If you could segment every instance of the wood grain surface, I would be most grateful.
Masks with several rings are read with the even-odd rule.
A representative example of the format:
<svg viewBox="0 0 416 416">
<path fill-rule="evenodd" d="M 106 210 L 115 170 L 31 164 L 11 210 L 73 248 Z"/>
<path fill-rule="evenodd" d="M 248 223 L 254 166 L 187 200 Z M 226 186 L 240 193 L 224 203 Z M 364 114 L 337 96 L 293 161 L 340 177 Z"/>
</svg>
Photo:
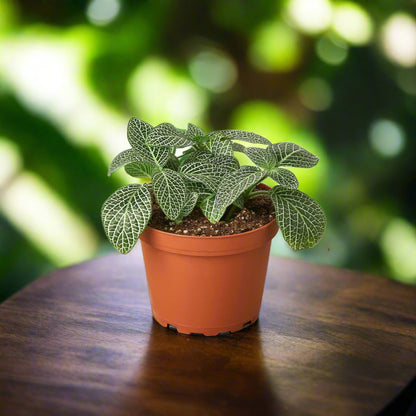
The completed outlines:
<svg viewBox="0 0 416 416">
<path fill-rule="evenodd" d="M 54 272 L 35 281 L 0 306 L 0 415 L 112 415 L 332 415 L 374 415 L 386 406 L 416 375 L 416 288 L 351 271 L 281 258 L 271 258 L 259 324 L 239 333 L 217 338 L 181 335 L 161 327 L 152 320 L 141 255 L 136 251 L 126 256 L 112 255 Z"/>
</svg>

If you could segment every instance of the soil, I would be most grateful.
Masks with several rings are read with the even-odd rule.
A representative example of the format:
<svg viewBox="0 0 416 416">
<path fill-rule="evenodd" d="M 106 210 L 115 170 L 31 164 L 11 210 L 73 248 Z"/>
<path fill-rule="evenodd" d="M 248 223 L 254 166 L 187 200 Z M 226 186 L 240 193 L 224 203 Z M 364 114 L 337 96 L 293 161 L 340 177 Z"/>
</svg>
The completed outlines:
<svg viewBox="0 0 416 416">
<path fill-rule="evenodd" d="M 227 222 L 222 221 L 212 225 L 197 206 L 181 223 L 176 224 L 168 219 L 153 199 L 153 214 L 148 226 L 156 229 L 175 234 L 194 236 L 219 236 L 242 233 L 256 229 L 268 223 L 275 218 L 274 207 L 268 195 L 259 195 L 247 201 L 245 207 L 237 213 L 231 221 Z"/>
</svg>

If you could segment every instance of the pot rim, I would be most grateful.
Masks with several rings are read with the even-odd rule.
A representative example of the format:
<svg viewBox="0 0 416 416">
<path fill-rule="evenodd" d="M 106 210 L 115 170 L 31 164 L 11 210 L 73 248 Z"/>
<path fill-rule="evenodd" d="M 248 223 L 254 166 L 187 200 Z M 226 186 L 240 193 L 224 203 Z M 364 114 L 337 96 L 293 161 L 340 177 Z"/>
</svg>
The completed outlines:
<svg viewBox="0 0 416 416">
<path fill-rule="evenodd" d="M 199 240 L 204 239 L 210 240 L 214 239 L 218 240 L 230 238 L 236 238 L 242 235 L 247 235 L 252 234 L 261 230 L 269 226 L 273 223 L 276 223 L 276 218 L 273 218 L 272 220 L 262 226 L 249 231 L 241 232 L 233 234 L 222 235 L 218 236 L 201 236 L 177 234 L 161 230 L 148 226 L 144 229 L 153 232 L 151 233 L 162 234 L 180 238 L 189 239 L 195 239 Z"/>
</svg>

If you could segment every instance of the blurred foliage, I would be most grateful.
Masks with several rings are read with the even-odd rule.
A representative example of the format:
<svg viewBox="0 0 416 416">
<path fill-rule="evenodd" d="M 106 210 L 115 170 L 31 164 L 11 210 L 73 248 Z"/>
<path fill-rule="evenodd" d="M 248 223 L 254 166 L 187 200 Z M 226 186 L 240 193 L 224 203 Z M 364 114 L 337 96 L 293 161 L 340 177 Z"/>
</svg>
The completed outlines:
<svg viewBox="0 0 416 416">
<path fill-rule="evenodd" d="M 262 0 L 252 4 L 239 0 L 191 1 L 139 1 L 127 0 L 55 1 L 0 0 L 0 301 L 44 272 L 111 250 L 102 231 L 99 216 L 101 203 L 118 186 L 128 179 L 121 172 L 107 179 L 107 165 L 116 152 L 125 148 L 125 125 L 132 114 L 153 123 L 168 121 L 184 127 L 189 120 L 208 129 L 237 128 L 256 131 L 274 141 L 295 141 L 321 157 L 317 168 L 300 172 L 301 188 L 319 200 L 330 217 L 326 237 L 318 247 L 298 254 L 290 251 L 278 236 L 273 243 L 273 253 L 362 270 L 416 284 L 415 170 L 416 124 L 416 37 L 415 2 L 402 0 L 339 2 L 324 0 Z"/>
</svg>

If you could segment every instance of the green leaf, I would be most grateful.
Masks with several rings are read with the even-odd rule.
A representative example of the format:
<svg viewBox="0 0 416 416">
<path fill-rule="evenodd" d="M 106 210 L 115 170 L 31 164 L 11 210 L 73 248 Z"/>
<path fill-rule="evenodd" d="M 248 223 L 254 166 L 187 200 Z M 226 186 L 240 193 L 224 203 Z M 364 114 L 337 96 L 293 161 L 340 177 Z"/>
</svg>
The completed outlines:
<svg viewBox="0 0 416 416">
<path fill-rule="evenodd" d="M 195 125 L 191 123 L 188 123 L 188 125 L 187 129 L 185 133 L 188 138 L 193 139 L 197 137 L 201 137 L 205 135 L 204 131 L 202 129 Z"/>
<path fill-rule="evenodd" d="M 292 189 L 297 189 L 299 185 L 299 183 L 294 173 L 286 169 L 282 168 L 276 168 L 269 170 L 266 172 L 268 176 L 281 185 Z"/>
<path fill-rule="evenodd" d="M 153 147 L 145 145 L 141 148 L 136 150 L 139 155 L 143 161 L 154 163 L 162 167 L 166 164 L 169 158 L 170 153 L 170 149 L 167 147 Z"/>
<path fill-rule="evenodd" d="M 169 157 L 170 151 L 168 147 L 151 147 L 147 142 L 148 137 L 153 128 L 151 125 L 134 117 L 129 120 L 128 127 L 128 139 L 133 148 L 139 156 L 140 160 L 154 163 L 162 167 L 165 165 Z"/>
<path fill-rule="evenodd" d="M 180 173 L 169 169 L 165 169 L 155 174 L 152 179 L 153 191 L 157 202 L 167 217 L 172 220 L 176 220 L 179 216 L 187 200 L 187 191 L 185 183 Z"/>
<path fill-rule="evenodd" d="M 172 124 L 168 123 L 162 123 L 153 128 L 147 138 L 147 144 L 151 146 L 158 146 L 177 147 L 179 148 L 193 145 L 193 141 L 186 137 L 185 133 L 175 128 Z"/>
<path fill-rule="evenodd" d="M 152 178 L 153 174 L 158 170 L 157 166 L 155 164 L 148 162 L 143 161 L 139 162 L 134 162 L 129 164 L 125 166 L 125 169 L 126 173 L 133 177 L 145 177 Z"/>
<path fill-rule="evenodd" d="M 319 162 L 319 158 L 300 146 L 293 143 L 287 142 L 283 142 L 279 143 L 275 143 L 269 146 L 268 146 L 267 150 L 276 162 L 276 166 L 288 166 L 306 168 L 310 168 L 314 166 Z"/>
<path fill-rule="evenodd" d="M 211 161 L 212 163 L 220 169 L 223 169 L 227 171 L 234 171 L 239 169 L 240 167 L 238 160 L 233 156 L 215 156 Z"/>
<path fill-rule="evenodd" d="M 224 176 L 218 188 L 212 210 L 212 219 L 214 222 L 219 221 L 224 214 L 228 206 L 234 202 L 239 196 L 249 188 L 261 181 L 264 175 L 262 171 L 258 168 L 253 166 L 244 166 L 244 169 L 240 169 L 234 172 L 230 172 Z"/>
<path fill-rule="evenodd" d="M 184 206 L 178 219 L 181 219 L 187 216 L 192 212 L 196 205 L 198 200 L 198 193 L 194 192 L 190 193 L 186 201 Z"/>
<path fill-rule="evenodd" d="M 104 202 L 101 213 L 103 227 L 109 240 L 118 251 L 123 254 L 130 252 L 136 243 L 140 235 L 147 225 L 152 213 L 152 200 L 151 195 L 146 185 L 136 184 L 132 184 L 123 187 L 115 192 Z"/>
<path fill-rule="evenodd" d="M 268 139 L 258 134 L 241 130 L 218 130 L 220 131 L 215 131 L 208 134 L 208 136 L 220 133 L 225 137 L 232 140 L 237 140 L 255 144 L 260 144 L 269 145 L 272 143 Z"/>
<path fill-rule="evenodd" d="M 198 160 L 194 161 L 187 162 L 179 169 L 188 180 L 199 182 L 203 184 L 207 187 L 212 191 L 216 190 L 221 179 L 227 172 L 226 168 L 219 165 L 217 165 L 208 160 L 202 162 Z"/>
<path fill-rule="evenodd" d="M 108 176 L 109 176 L 123 166 L 130 163 L 134 162 L 138 162 L 142 160 L 139 153 L 133 149 L 129 149 L 124 151 L 123 151 L 116 156 L 112 161 L 109 168 L 108 172 Z"/>
<path fill-rule="evenodd" d="M 276 166 L 276 162 L 275 158 L 267 149 L 255 147 L 246 147 L 244 152 L 250 159 L 254 163 L 259 166 L 268 169 L 270 169 Z"/>
<path fill-rule="evenodd" d="M 244 146 L 241 144 L 232 142 L 232 147 L 234 152 L 238 152 L 245 153 L 245 146 Z"/>
<path fill-rule="evenodd" d="M 299 190 L 291 189 L 280 186 L 275 186 L 270 193 L 270 197 L 274 205 L 276 214 L 276 219 L 285 240 L 294 250 L 297 250 L 314 247 L 322 238 L 326 227 L 326 217 L 320 205 L 310 197 Z"/>
<path fill-rule="evenodd" d="M 180 163 L 177 157 L 172 154 L 171 153 L 164 167 L 169 169 L 177 171 L 179 169 L 180 165 Z"/>
<path fill-rule="evenodd" d="M 245 204 L 245 202 L 244 195 L 242 194 L 232 203 L 235 205 L 240 209 L 243 209 Z"/>
<path fill-rule="evenodd" d="M 203 150 L 197 150 L 199 151 L 194 151 L 190 153 L 184 164 L 186 163 L 197 162 L 204 163 L 208 161 L 213 161 L 211 160 L 215 157 L 209 151 Z"/>
<path fill-rule="evenodd" d="M 185 181 L 188 191 L 192 193 L 196 193 L 198 195 L 198 199 L 197 203 L 199 204 L 204 199 L 213 193 L 212 192 L 212 191 L 204 185 L 202 183 L 185 180 L 187 181 Z"/>
<path fill-rule="evenodd" d="M 135 117 L 131 117 L 128 123 L 127 134 L 129 142 L 134 149 L 140 149 L 146 142 L 148 136 L 153 128 L 150 124 Z"/>
<path fill-rule="evenodd" d="M 216 221 L 214 214 L 214 208 L 215 194 L 210 194 L 212 195 L 207 196 L 199 205 L 202 212 L 207 219 L 212 223 L 218 222 Z"/>
<path fill-rule="evenodd" d="M 206 146 L 209 151 L 216 156 L 233 156 L 233 147 L 232 142 L 226 139 L 220 137 L 223 137 L 220 135 L 216 135 L 214 136 L 210 136 L 206 143 Z"/>
</svg>

